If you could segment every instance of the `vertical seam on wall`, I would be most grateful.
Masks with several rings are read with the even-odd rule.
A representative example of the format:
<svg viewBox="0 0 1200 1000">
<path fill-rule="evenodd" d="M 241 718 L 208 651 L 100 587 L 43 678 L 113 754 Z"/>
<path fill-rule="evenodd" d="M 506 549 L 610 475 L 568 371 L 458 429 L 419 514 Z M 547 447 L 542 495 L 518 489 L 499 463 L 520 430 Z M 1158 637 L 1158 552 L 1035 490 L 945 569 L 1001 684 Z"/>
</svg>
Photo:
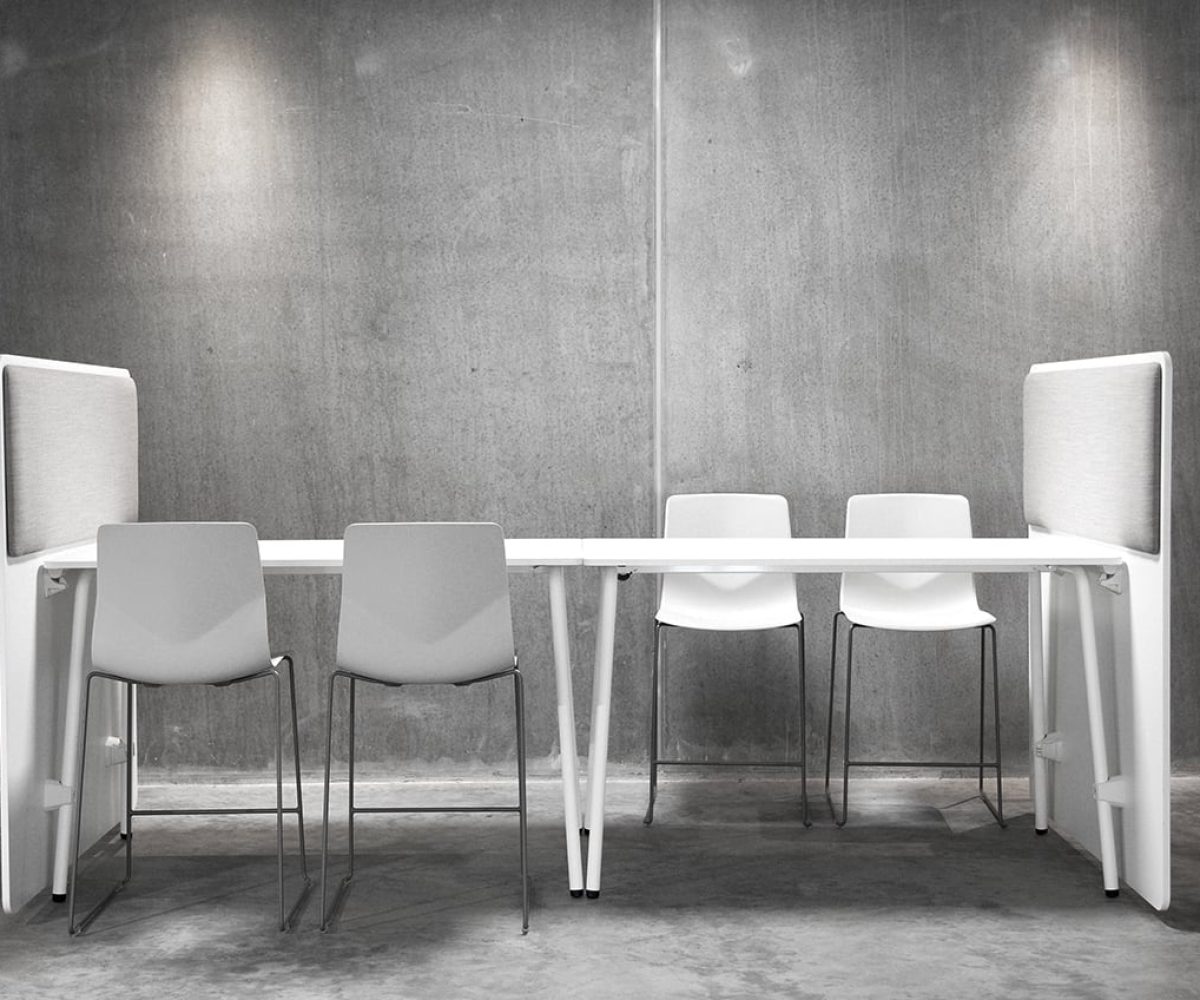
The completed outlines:
<svg viewBox="0 0 1200 1000">
<path fill-rule="evenodd" d="M 663 0 L 653 0 L 653 32 L 654 36 L 653 99 L 654 219 L 653 227 L 654 286 L 653 437 L 653 500 L 655 508 L 653 520 L 655 535 L 661 537 L 663 530 L 665 443 L 664 340 L 665 314 L 663 240 L 665 227 L 664 204 L 663 70 L 664 48 Z"/>
</svg>

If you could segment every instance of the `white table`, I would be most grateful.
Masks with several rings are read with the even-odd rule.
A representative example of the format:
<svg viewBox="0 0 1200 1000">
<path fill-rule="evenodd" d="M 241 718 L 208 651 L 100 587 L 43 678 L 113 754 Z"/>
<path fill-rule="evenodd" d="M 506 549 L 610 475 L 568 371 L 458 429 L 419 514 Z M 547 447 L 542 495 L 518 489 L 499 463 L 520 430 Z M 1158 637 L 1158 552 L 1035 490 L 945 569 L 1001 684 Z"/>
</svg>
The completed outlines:
<svg viewBox="0 0 1200 1000">
<path fill-rule="evenodd" d="M 582 564 L 581 541 L 573 539 L 505 539 L 506 554 L 509 571 L 545 571 L 548 580 L 553 651 L 557 698 L 569 888 L 573 896 L 583 895 L 583 874 L 579 835 L 578 772 L 564 568 Z M 76 780 L 78 724 L 87 651 L 85 647 L 97 553 L 93 542 L 58 554 L 42 565 L 51 584 L 74 582 L 74 598 L 65 719 L 62 728 L 63 766 L 56 831 L 52 891 L 59 898 L 66 893 L 70 850 L 73 792 Z M 310 574 L 341 574 L 344 545 L 341 540 L 260 540 L 259 547 L 265 575 Z"/>
<path fill-rule="evenodd" d="M 583 565 L 602 568 L 595 652 L 586 821 L 590 832 L 585 890 L 591 899 L 600 892 L 605 813 L 605 794 L 618 578 L 635 573 L 699 572 L 775 572 L 839 574 L 845 572 L 923 572 L 1028 573 L 1030 594 L 1029 664 L 1031 723 L 1035 742 L 1046 736 L 1043 648 L 1041 620 L 1041 573 L 1066 571 L 1075 577 L 1079 606 L 1091 748 L 1104 887 L 1112 895 L 1118 890 L 1119 878 L 1112 809 L 1122 803 L 1125 785 L 1121 776 L 1109 777 L 1090 578 L 1119 582 L 1125 557 L 1122 549 L 1092 541 L 1057 537 L 1027 538 L 923 539 L 800 538 L 786 539 L 583 539 Z M 1044 757 L 1034 752 L 1035 828 L 1045 832 L 1048 823 Z"/>
<path fill-rule="evenodd" d="M 1090 749 L 1104 888 L 1115 893 L 1119 882 L 1112 809 L 1129 801 L 1128 776 L 1110 776 L 1098 671 L 1096 627 L 1092 604 L 1095 581 L 1116 589 L 1129 585 L 1123 569 L 1126 550 L 1082 539 L 1044 536 L 1033 538 L 950 540 L 872 539 L 510 539 L 506 544 L 511 569 L 544 569 L 548 572 L 560 735 L 569 884 L 572 895 L 600 893 L 605 814 L 604 804 L 618 576 L 640 572 L 778 572 L 839 574 L 843 572 L 999 572 L 1028 574 L 1030 593 L 1029 673 L 1036 829 L 1048 828 L 1045 770 L 1046 706 L 1041 614 L 1043 572 L 1066 572 L 1075 578 L 1085 680 Z M 578 775 L 563 569 L 580 563 L 603 570 L 595 650 L 587 812 L 590 833 L 586 880 L 583 876 L 579 840 Z M 67 719 L 77 719 L 86 651 L 84 647 L 95 563 L 95 546 L 83 546 L 56 554 L 44 564 L 49 581 L 75 582 Z M 337 540 L 261 541 L 264 571 L 269 574 L 338 573 L 341 567 L 341 545 Z M 65 891 L 70 792 L 74 782 L 76 726 L 64 725 L 64 768 L 54 884 L 55 892 Z M 1169 780 L 1169 752 L 1139 762 L 1139 780 Z M 1169 841 L 1169 814 L 1165 798 L 1157 799 L 1147 820 L 1164 841 Z"/>
</svg>

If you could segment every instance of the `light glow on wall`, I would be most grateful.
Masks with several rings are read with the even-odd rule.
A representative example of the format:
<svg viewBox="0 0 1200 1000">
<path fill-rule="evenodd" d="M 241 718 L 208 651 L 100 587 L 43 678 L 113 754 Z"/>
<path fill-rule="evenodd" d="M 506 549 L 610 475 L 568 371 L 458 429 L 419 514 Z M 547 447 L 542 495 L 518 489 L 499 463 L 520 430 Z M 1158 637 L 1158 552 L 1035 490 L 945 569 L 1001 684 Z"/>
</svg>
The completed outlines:
<svg viewBox="0 0 1200 1000">
<path fill-rule="evenodd" d="M 1044 81 L 1052 98 L 1053 115 L 1052 142 L 1046 150 L 1058 203 L 1069 208 L 1076 236 L 1085 238 L 1082 248 L 1094 249 L 1094 231 L 1098 226 L 1108 230 L 1108 245 L 1122 245 L 1131 232 L 1146 230 L 1145 212 L 1152 200 L 1147 197 L 1153 166 L 1145 82 L 1129 73 L 1119 16 L 1080 14 L 1067 37 L 1061 38 L 1047 56 Z"/>
<path fill-rule="evenodd" d="M 272 76 L 260 65 L 261 53 L 219 27 L 204 34 L 203 44 L 184 58 L 172 93 L 175 122 L 169 156 L 174 182 L 192 211 L 195 235 L 223 240 L 244 237 L 265 221 L 277 173 L 280 146 L 284 139 L 281 118 L 273 113 Z"/>
</svg>

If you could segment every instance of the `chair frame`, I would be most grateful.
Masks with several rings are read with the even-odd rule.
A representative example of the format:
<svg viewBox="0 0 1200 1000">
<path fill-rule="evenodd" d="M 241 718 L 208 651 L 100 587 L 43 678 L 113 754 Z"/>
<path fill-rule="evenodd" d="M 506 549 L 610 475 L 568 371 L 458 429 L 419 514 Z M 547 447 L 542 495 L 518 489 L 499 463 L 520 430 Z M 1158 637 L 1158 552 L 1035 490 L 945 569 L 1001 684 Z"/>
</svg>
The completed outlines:
<svg viewBox="0 0 1200 1000">
<path fill-rule="evenodd" d="M 196 815 L 276 815 L 279 931 L 290 931 L 306 904 L 312 889 L 306 858 L 294 663 L 292 655 L 287 653 L 272 656 L 272 666 L 252 674 L 207 686 L 224 687 L 264 678 L 274 678 L 276 747 L 276 806 L 270 807 L 181 809 L 133 809 L 134 694 L 137 683 L 117 673 L 94 670 L 86 678 L 78 756 L 78 790 L 75 803 L 72 845 L 72 863 L 68 910 L 68 925 L 71 936 L 82 934 L 133 878 L 133 817 L 138 816 Z M 125 876 L 77 922 L 75 918 L 80 861 L 80 845 L 88 720 L 93 679 L 111 680 L 125 685 L 126 745 L 124 812 Z M 286 662 L 291 703 L 293 758 L 295 770 L 296 806 L 284 808 L 282 764 L 283 754 L 281 681 L 278 665 Z M 285 814 L 297 816 L 300 860 L 303 885 L 299 897 L 289 912 L 285 906 L 283 820 Z"/>
<path fill-rule="evenodd" d="M 900 761 L 852 759 L 850 750 L 852 666 L 854 632 L 858 629 L 877 630 L 872 627 L 855 623 L 840 609 L 834 616 L 832 633 L 829 702 L 827 721 L 824 793 L 837 827 L 845 826 L 848 814 L 848 793 L 849 771 L 851 767 L 867 767 L 969 769 L 978 769 L 978 796 L 992 814 L 1001 828 L 1008 827 L 1003 812 L 999 692 L 995 628 L 992 623 L 977 627 L 980 633 L 979 755 L 977 761 Z M 844 617 L 850 624 L 847 641 L 843 742 L 842 809 L 841 818 L 837 817 L 830 791 L 830 781 L 839 623 Z M 989 632 L 991 636 L 991 667 L 993 691 L 994 761 L 985 761 L 986 639 Z M 992 802 L 984 790 L 984 771 L 994 768 L 996 779 L 996 802 Z"/>
<path fill-rule="evenodd" d="M 682 627 L 659 621 L 655 621 L 655 645 L 652 665 L 649 758 L 649 802 L 642 822 L 649 826 L 653 821 L 658 782 L 658 769 L 663 766 L 793 767 L 800 767 L 802 820 L 805 827 L 811 827 L 807 791 L 806 667 L 804 621 L 803 616 L 798 622 L 760 631 L 777 631 L 781 629 L 795 629 L 797 633 L 799 688 L 799 734 L 800 760 L 720 761 L 701 759 L 667 758 L 662 757 L 661 736 L 663 725 L 663 704 L 662 690 L 665 686 L 665 672 L 663 664 L 664 629 Z"/>
<path fill-rule="evenodd" d="M 453 684 L 457 688 L 512 676 L 514 683 L 517 738 L 518 802 L 516 806 L 485 806 L 433 807 L 419 806 L 397 807 L 356 807 L 354 799 L 356 686 L 359 681 L 394 688 L 413 685 L 387 681 L 339 668 L 332 673 L 329 680 L 323 808 L 321 883 L 321 930 L 326 931 L 340 919 L 354 877 L 354 819 L 357 814 L 417 813 L 517 813 L 519 817 L 520 860 L 522 891 L 522 935 L 528 932 L 529 918 L 528 830 L 526 780 L 526 736 L 523 681 L 515 654 L 513 668 Z M 333 731 L 333 712 L 336 683 L 339 676 L 349 681 L 348 760 L 348 872 L 339 882 L 332 905 L 327 907 L 327 891 L 330 787 Z"/>
</svg>

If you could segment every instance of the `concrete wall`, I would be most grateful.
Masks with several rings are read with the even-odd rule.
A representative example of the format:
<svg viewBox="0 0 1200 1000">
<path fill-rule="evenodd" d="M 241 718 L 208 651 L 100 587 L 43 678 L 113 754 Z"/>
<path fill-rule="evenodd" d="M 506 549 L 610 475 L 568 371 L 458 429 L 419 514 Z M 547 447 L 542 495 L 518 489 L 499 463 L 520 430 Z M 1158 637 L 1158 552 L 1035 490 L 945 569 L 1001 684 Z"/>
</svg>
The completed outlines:
<svg viewBox="0 0 1200 1000">
<path fill-rule="evenodd" d="M 1200 236 L 1200 7 L 1190 3 L 1071 3 L 992 0 L 986 3 L 671 1 L 666 6 L 666 491 L 726 489 L 777 490 L 791 497 L 796 534 L 839 534 L 847 495 L 896 490 L 963 492 L 971 501 L 977 534 L 1021 535 L 1021 379 L 1032 362 L 1166 348 L 1176 359 L 1174 737 L 1177 759 L 1195 761 L 1200 748 L 1191 566 L 1196 564 L 1197 403 Z M 959 758 L 973 745 L 977 644 L 970 636 L 870 635 L 856 645 L 856 725 L 864 755 Z M 682 680 L 683 718 L 717 723 L 735 705 L 784 705 L 793 668 L 785 641 L 770 647 L 772 689 L 747 684 L 717 646 L 694 646 L 704 683 Z M 981 604 L 999 617 L 1004 732 L 1011 759 L 1026 758 L 1025 581 L 992 577 L 978 582 Z M 808 578 L 800 586 L 809 618 L 812 719 L 824 720 L 834 585 Z M 696 726 L 676 732 L 681 745 L 698 738 Z M 747 658 L 761 662 L 761 643 L 746 643 Z"/>
<path fill-rule="evenodd" d="M 651 199 L 651 8 L 622 2 L 469 3 L 217 2 L 51 4 L 38 1 L 0 6 L 6 76 L 0 84 L 3 326 L 4 350 L 128 366 L 139 383 L 142 426 L 142 516 L 146 519 L 247 519 L 266 537 L 337 537 L 355 519 L 495 519 L 513 536 L 651 533 Z M 364 699 L 363 758 L 507 757 L 515 745 L 508 711 L 488 722 L 491 703 L 509 706 L 509 693 L 425 691 Z M 226 692 L 146 692 L 140 726 L 146 760 L 172 768 L 264 763 L 271 752 L 264 726 L 249 724 L 230 740 Z M 325 673 L 332 668 L 338 592 L 334 579 L 269 581 L 273 639 L 301 659 L 303 733 L 313 765 L 323 756 Z M 545 586 L 536 578 L 514 580 L 519 649 L 528 675 L 532 751 L 554 753 L 557 733 Z M 575 647 L 590 653 L 593 580 L 570 580 Z"/>
<path fill-rule="evenodd" d="M 839 533 L 846 496 L 873 490 L 949 490 L 971 498 L 978 533 L 1020 534 L 1020 379 L 1032 362 L 1163 347 L 1177 360 L 1175 746 L 1179 761 L 1200 761 L 1194 620 L 1196 425 L 1200 248 L 1200 12 L 1193 3 L 665 2 L 663 328 L 655 328 L 653 5 L 643 2 L 109 2 L 3 0 L 0 9 L 0 312 L 4 351 L 129 366 L 141 388 L 143 517 L 250 519 L 264 537 L 330 536 L 355 519 L 489 518 L 514 535 L 645 535 L 654 533 L 654 345 L 665 351 L 661 471 L 666 491 L 761 488 L 789 495 L 797 534 Z M 785 637 L 685 639 L 672 645 L 671 745 L 718 755 L 776 751 L 795 744 L 792 652 Z M 958 755 L 972 745 L 975 647 L 969 638 L 873 636 L 860 646 L 858 729 L 881 752 Z M 365 759 L 508 758 L 513 741 L 501 691 L 385 694 L 365 714 Z M 254 723 L 230 731 L 221 694 L 150 692 L 142 705 L 142 749 L 149 763 L 176 769 L 265 764 L 270 744 Z M 337 605 L 335 580 L 270 580 L 273 637 L 299 654 L 306 762 L 318 764 Z M 653 583 L 622 584 L 612 745 L 623 760 L 644 760 Z M 534 577 L 514 579 L 518 640 L 530 687 L 531 754 L 557 753 L 545 588 Z M 1014 766 L 1025 757 L 1024 588 L 1017 580 L 980 580 L 981 601 L 999 616 L 1005 733 Z M 809 627 L 810 719 L 822 730 L 834 579 L 802 582 Z M 586 730 L 596 580 L 578 570 L 569 578 L 580 726 Z"/>
</svg>

